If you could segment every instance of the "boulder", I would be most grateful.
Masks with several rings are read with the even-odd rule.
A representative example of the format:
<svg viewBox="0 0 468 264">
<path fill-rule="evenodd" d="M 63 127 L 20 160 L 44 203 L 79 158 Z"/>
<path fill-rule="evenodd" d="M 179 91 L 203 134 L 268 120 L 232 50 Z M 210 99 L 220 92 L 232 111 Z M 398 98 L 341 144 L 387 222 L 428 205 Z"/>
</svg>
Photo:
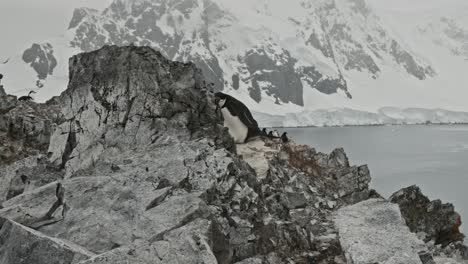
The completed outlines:
<svg viewBox="0 0 468 264">
<path fill-rule="evenodd" d="M 66 177 L 70 177 L 74 172 L 88 168 L 102 156 L 107 156 L 113 147 L 135 147 L 158 143 L 170 144 L 175 140 L 188 140 L 194 138 L 210 137 L 217 146 L 223 146 L 232 150 L 235 144 L 222 126 L 221 117 L 217 114 L 213 96 L 207 88 L 201 72 L 194 64 L 169 61 L 158 52 L 148 47 L 126 47 L 108 46 L 98 50 L 73 56 L 70 60 L 70 80 L 67 90 L 63 92 L 59 99 L 62 105 L 62 112 L 67 120 L 53 136 L 52 140 L 62 142 L 66 139 L 67 144 L 55 144 L 48 150 L 54 158 L 53 163 L 64 166 L 67 172 Z"/>
<path fill-rule="evenodd" d="M 39 232 L 11 221 L 5 221 L 0 230 L 0 257 L 1 263 L 30 264 L 75 264 L 95 255 L 91 252 L 74 244 L 60 239 L 49 237 Z"/>
<path fill-rule="evenodd" d="M 459 228 L 461 224 L 461 217 L 455 210 L 453 205 L 449 203 L 444 204 L 439 200 L 430 201 L 421 191 L 418 186 L 413 185 L 402 189 L 394 193 L 389 200 L 394 203 L 398 204 L 406 223 L 412 232 L 417 233 L 424 233 L 424 241 L 427 242 L 433 240 L 437 244 L 442 244 L 443 247 L 453 242 L 459 241 L 463 241 L 464 235 L 460 233 Z"/>
<path fill-rule="evenodd" d="M 125 264 L 129 263 L 136 264 L 176 264 L 180 263 L 195 264 L 201 263 L 212 264 L 217 264 L 218 262 L 214 252 L 212 250 L 212 244 L 218 242 L 213 238 L 212 223 L 207 220 L 198 219 L 182 227 L 173 230 L 165 234 L 161 239 L 150 244 L 146 243 L 136 244 L 132 246 L 123 246 L 94 257 L 79 263 L 82 264 Z M 229 263 L 227 262 L 219 262 L 222 263 Z"/>
<path fill-rule="evenodd" d="M 0 167 L 10 164 L 16 161 L 32 155 L 45 154 L 48 148 L 50 140 L 56 126 L 63 121 L 59 106 L 52 104 L 41 104 L 33 102 L 21 102 L 17 100 L 16 96 L 7 95 L 5 96 L 0 96 L 0 142 L 2 142 L 0 149 Z"/>
<path fill-rule="evenodd" d="M 401 263 L 410 264 L 421 264 L 419 253 L 427 251 L 426 245 L 413 234 L 406 225 L 397 205 L 385 201 L 380 199 L 370 199 L 360 203 L 339 209 L 334 216 L 334 220 L 340 235 L 340 241 L 348 263 L 363 264 L 369 263 L 392 264 L 397 264 Z"/>
</svg>

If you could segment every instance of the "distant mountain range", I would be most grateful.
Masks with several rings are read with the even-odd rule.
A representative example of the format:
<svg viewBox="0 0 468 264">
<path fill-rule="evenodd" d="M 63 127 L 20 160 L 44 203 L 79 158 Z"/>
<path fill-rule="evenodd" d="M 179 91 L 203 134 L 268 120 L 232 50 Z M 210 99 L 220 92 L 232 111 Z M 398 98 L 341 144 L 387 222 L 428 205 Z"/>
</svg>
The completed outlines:
<svg viewBox="0 0 468 264">
<path fill-rule="evenodd" d="M 276 115 L 291 113 L 304 113 L 319 109 L 346 108 L 376 112 L 382 106 L 440 108 L 468 111 L 468 106 L 465 102 L 468 94 L 468 20 L 468 10 L 460 9 L 459 13 L 446 13 L 442 7 L 440 13 L 422 17 L 405 26 L 409 14 L 395 12 L 393 18 L 402 22 L 391 22 L 381 7 L 374 7 L 369 0 L 237 0 L 115 0 L 103 11 L 86 8 L 76 9 L 63 36 L 32 44 L 21 54 L 12 54 L 10 62 L 0 65 L 0 71 L 5 73 L 5 89 L 22 94 L 32 87 L 37 87 L 39 101 L 65 90 L 68 79 L 68 58 L 75 53 L 94 50 L 106 45 L 150 45 L 170 59 L 181 61 L 192 61 L 201 69 L 214 90 L 222 90 L 239 98 L 256 111 Z M 457 0 L 446 5 L 453 8 Z"/>
</svg>

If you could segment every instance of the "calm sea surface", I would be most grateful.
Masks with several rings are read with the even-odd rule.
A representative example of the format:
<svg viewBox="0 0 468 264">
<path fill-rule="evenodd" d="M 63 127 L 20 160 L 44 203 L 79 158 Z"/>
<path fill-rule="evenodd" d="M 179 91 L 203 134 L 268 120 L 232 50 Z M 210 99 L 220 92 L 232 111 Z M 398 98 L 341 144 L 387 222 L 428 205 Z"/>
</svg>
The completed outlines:
<svg viewBox="0 0 468 264">
<path fill-rule="evenodd" d="M 372 178 L 371 186 L 387 198 L 394 192 L 402 188 L 415 184 L 421 187 L 423 193 L 431 199 L 440 199 L 444 202 L 450 202 L 454 204 L 457 210 L 462 216 L 462 230 L 468 234 L 468 125 L 443 126 L 431 125 L 429 126 L 386 126 L 352 127 L 300 128 L 282 128 L 277 131 L 287 131 L 290 137 L 298 143 L 311 145 L 321 152 L 330 153 L 335 147 L 344 147 L 352 165 L 368 164 Z"/>
</svg>

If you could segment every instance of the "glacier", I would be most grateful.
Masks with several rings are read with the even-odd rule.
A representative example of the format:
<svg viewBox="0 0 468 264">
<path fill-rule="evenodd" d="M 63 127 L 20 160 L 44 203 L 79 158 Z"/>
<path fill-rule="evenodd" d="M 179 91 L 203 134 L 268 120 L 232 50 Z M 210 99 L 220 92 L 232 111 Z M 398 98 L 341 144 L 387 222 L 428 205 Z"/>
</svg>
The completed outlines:
<svg viewBox="0 0 468 264">
<path fill-rule="evenodd" d="M 253 113 L 260 126 L 267 127 L 313 127 L 336 126 L 357 126 L 380 125 L 407 125 L 430 124 L 464 124 L 468 123 L 468 112 L 459 112 L 440 109 L 406 108 L 384 107 L 375 112 L 362 111 L 348 108 L 322 109 L 310 111 L 304 111 L 296 113 L 288 113 L 284 115 L 275 115 L 258 112 Z"/>
</svg>

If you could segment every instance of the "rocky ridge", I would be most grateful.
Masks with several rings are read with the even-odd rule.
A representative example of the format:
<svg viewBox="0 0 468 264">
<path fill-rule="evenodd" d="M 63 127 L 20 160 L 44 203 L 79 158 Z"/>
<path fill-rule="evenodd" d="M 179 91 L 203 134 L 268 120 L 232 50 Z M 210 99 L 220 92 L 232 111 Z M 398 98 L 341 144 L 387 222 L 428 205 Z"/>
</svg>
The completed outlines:
<svg viewBox="0 0 468 264">
<path fill-rule="evenodd" d="M 367 166 L 351 166 L 343 149 L 336 149 L 329 155 L 317 152 L 311 147 L 259 139 L 237 147 L 222 124 L 222 117 L 215 107 L 213 95 L 200 70 L 192 64 L 169 61 L 157 51 L 147 47 L 128 47 L 107 46 L 99 50 L 74 56 L 70 60 L 70 81 L 67 90 L 55 101 L 62 107 L 57 119 L 43 115 L 51 124 L 40 128 L 24 125 L 20 139 L 29 137 L 39 142 L 52 133 L 47 153 L 41 148 L 38 155 L 1 161 L 0 180 L 4 183 L 0 189 L 0 259 L 6 263 L 101 263 L 368 263 L 398 263 L 399 254 L 411 255 L 411 263 L 432 263 L 434 253 L 446 258 L 464 258 L 459 231 L 441 243 L 437 239 L 439 233 L 426 231 L 430 239 L 420 240 L 413 232 L 421 231 L 406 226 L 414 215 L 428 215 L 422 210 L 416 210 L 410 215 L 400 202 L 401 214 L 397 205 L 383 199 L 369 187 L 370 173 Z M 42 114 L 41 106 L 32 102 L 22 103 L 5 96 L 0 99 L 2 105 L 14 105 L 3 117 L 10 122 L 0 122 L 0 130 L 17 122 L 13 115 L 24 116 L 28 114 L 26 106 L 33 108 L 36 115 Z M 410 246 L 403 251 L 396 245 L 392 255 L 375 250 L 364 259 L 355 255 L 367 245 L 374 249 L 376 239 L 395 238 L 393 230 L 399 230 L 399 242 Z M 434 214 L 451 216 L 456 214 L 450 206 L 434 207 Z M 448 221 L 439 223 L 441 227 L 458 227 L 461 223 Z M 354 224 L 368 229 L 367 236 L 351 228 Z M 351 247 L 350 241 L 358 241 L 362 247 Z M 51 101 L 46 109 L 57 109 Z M 16 247 L 21 242 L 21 251 Z M 450 249 L 456 244 L 458 249 Z"/>
</svg>

